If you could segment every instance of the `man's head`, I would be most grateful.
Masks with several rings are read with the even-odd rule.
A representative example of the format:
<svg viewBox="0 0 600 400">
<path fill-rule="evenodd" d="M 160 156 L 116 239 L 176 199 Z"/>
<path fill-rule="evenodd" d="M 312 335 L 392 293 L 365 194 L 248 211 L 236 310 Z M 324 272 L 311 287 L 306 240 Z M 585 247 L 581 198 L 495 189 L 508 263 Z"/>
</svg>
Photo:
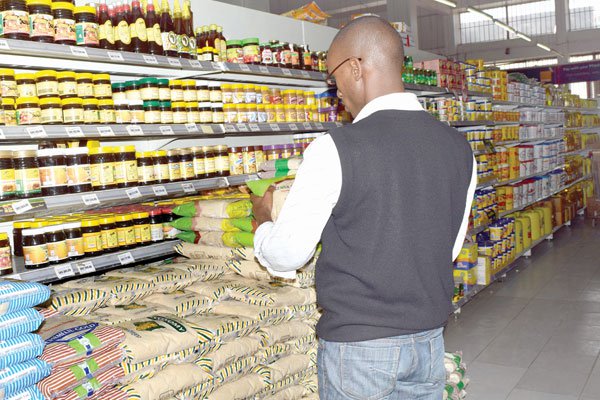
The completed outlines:
<svg viewBox="0 0 600 400">
<path fill-rule="evenodd" d="M 338 32 L 329 49 L 327 60 L 328 71 L 335 78 L 338 90 L 338 94 L 351 114 L 355 117 L 366 104 L 375 98 L 386 94 L 403 91 L 402 76 L 402 70 L 404 55 L 402 40 L 400 36 L 387 21 L 381 18 L 372 16 L 365 16 L 352 21 Z"/>
</svg>

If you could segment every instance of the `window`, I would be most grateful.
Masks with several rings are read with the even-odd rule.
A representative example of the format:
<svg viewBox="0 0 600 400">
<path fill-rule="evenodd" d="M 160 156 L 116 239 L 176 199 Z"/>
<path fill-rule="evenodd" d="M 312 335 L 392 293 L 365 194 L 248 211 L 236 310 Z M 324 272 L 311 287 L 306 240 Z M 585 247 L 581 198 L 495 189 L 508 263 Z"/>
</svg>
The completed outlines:
<svg viewBox="0 0 600 400">
<path fill-rule="evenodd" d="M 508 24 L 518 31 L 532 36 L 541 35 L 554 34 L 556 29 L 555 0 L 543 0 L 529 3 L 507 6 L 508 18 Z M 511 38 L 517 37 L 511 34 Z"/>
<path fill-rule="evenodd" d="M 495 41 L 503 40 L 507 38 L 506 31 L 498 27 L 491 21 L 477 14 L 468 12 L 460 13 L 460 22 L 461 44 Z M 499 8 L 486 9 L 482 10 L 496 19 L 506 23 L 507 19 L 506 11 L 506 7 L 497 7 Z"/>
<path fill-rule="evenodd" d="M 600 28 L 600 2 L 593 0 L 569 0 L 569 12 L 570 30 L 573 31 Z"/>
<path fill-rule="evenodd" d="M 589 98 L 588 89 L 588 83 L 586 82 L 575 82 L 577 83 L 572 83 L 568 85 L 570 90 L 572 94 L 578 95 L 582 98 L 585 99 Z"/>
<path fill-rule="evenodd" d="M 554 65 L 558 64 L 558 58 L 548 58 L 546 59 L 542 59 L 519 62 L 497 65 L 499 69 L 504 70 L 509 70 L 527 68 L 540 67 Z"/>
</svg>

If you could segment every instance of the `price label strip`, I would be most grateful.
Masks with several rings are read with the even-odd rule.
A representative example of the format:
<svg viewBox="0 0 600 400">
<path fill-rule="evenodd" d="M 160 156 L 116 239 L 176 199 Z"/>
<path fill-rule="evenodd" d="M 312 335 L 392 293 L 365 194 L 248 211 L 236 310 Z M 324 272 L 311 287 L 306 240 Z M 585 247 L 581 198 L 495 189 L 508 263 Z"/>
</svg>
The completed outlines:
<svg viewBox="0 0 600 400">
<path fill-rule="evenodd" d="M 292 124 L 289 124 L 289 127 L 290 129 L 295 131 L 298 130 L 298 126 L 294 123 L 290 123 Z"/>
<path fill-rule="evenodd" d="M 249 129 L 247 125 L 245 124 L 238 124 L 236 125 L 239 132 L 249 132 Z"/>
<path fill-rule="evenodd" d="M 252 123 L 254 124 L 249 124 L 250 130 L 253 132 L 259 132 L 260 130 L 260 128 L 258 124 L 256 124 Z"/>
<path fill-rule="evenodd" d="M 29 201 L 28 199 L 24 199 L 12 204 L 11 205 L 15 214 L 22 214 L 33 209 L 33 207 Z"/>
<path fill-rule="evenodd" d="M 42 126 L 36 126 L 32 127 L 27 127 L 26 130 L 30 137 L 33 138 L 44 138 L 48 136 L 46 131 L 44 127 Z"/>
<path fill-rule="evenodd" d="M 181 60 L 174 58 L 170 57 L 169 56 L 168 61 L 171 66 L 177 67 L 181 67 L 182 65 L 180 61 Z"/>
<path fill-rule="evenodd" d="M 169 194 L 164 186 L 153 186 L 153 191 L 156 196 L 166 196 Z"/>
<path fill-rule="evenodd" d="M 132 187 L 134 188 L 127 189 L 126 192 L 127 195 L 130 200 L 131 200 L 142 197 L 142 195 L 138 187 Z"/>
<path fill-rule="evenodd" d="M 163 135 L 174 135 L 174 132 L 171 126 L 160 126 L 160 130 Z"/>
<path fill-rule="evenodd" d="M 187 193 L 194 193 L 197 191 L 192 183 L 184 183 L 181 185 L 184 192 Z"/>
<path fill-rule="evenodd" d="M 320 130 L 324 130 L 325 129 L 322 123 L 318 122 L 317 124 L 316 122 L 316 128 Z"/>
<path fill-rule="evenodd" d="M 6 137 L 2 129 L 0 129 L 0 139 L 6 139 Z"/>
<path fill-rule="evenodd" d="M 272 131 L 280 131 L 281 129 L 279 125 L 277 124 L 272 123 L 270 124 L 269 125 Z"/>
<path fill-rule="evenodd" d="M 194 68 L 201 68 L 201 65 L 199 61 L 197 60 L 188 60 L 190 64 L 191 67 Z"/>
<path fill-rule="evenodd" d="M 0 50 L 10 50 L 10 48 L 8 42 L 5 40 L 0 40 Z"/>
<path fill-rule="evenodd" d="M 236 127 L 233 125 L 229 124 L 225 124 L 224 126 L 225 132 L 230 133 L 236 133 L 237 131 Z"/>
<path fill-rule="evenodd" d="M 124 61 L 123 55 L 120 52 L 108 51 L 107 50 L 107 54 L 111 61 L 117 61 L 121 62 Z"/>
<path fill-rule="evenodd" d="M 95 272 L 96 270 L 92 261 L 86 261 L 76 264 L 76 265 L 79 271 L 79 274 L 86 274 Z"/>
<path fill-rule="evenodd" d="M 93 205 L 97 205 L 101 203 L 100 202 L 98 196 L 95 194 L 86 194 L 81 196 L 82 200 L 84 204 L 89 206 Z"/>
<path fill-rule="evenodd" d="M 88 54 L 85 48 L 81 47 L 74 46 L 70 46 L 71 53 L 75 56 L 82 57 L 88 57 Z"/>
<path fill-rule="evenodd" d="M 213 127 L 210 125 L 201 125 L 201 129 L 202 133 L 207 134 L 213 134 L 214 132 Z"/>
<path fill-rule="evenodd" d="M 187 131 L 191 133 L 192 132 L 199 132 L 198 127 L 196 123 L 188 123 L 184 126 L 186 126 Z"/>
<path fill-rule="evenodd" d="M 100 136 L 115 136 L 115 134 L 113 130 L 110 126 L 100 126 L 96 128 Z"/>
<path fill-rule="evenodd" d="M 58 279 L 63 279 L 69 277 L 75 276 L 75 273 L 71 265 L 72 264 L 61 264 L 63 265 L 58 265 L 54 267 L 54 271 Z"/>
<path fill-rule="evenodd" d="M 245 64 L 239 64 L 240 70 L 244 72 L 251 72 L 251 70 L 249 66 Z"/>
<path fill-rule="evenodd" d="M 81 128 L 82 127 L 66 127 L 65 129 L 69 137 L 84 137 L 84 134 Z"/>
<path fill-rule="evenodd" d="M 304 122 L 303 125 L 304 129 L 312 129 L 311 123 L 309 122 Z"/>
<path fill-rule="evenodd" d="M 283 74 L 283 75 L 288 76 L 292 76 L 292 73 L 290 69 L 286 68 L 282 68 L 281 70 Z"/>
<path fill-rule="evenodd" d="M 145 63 L 150 64 L 158 64 L 158 61 L 156 57 L 154 56 L 148 55 L 144 55 L 143 58 L 145 62 Z"/>
<path fill-rule="evenodd" d="M 144 135 L 144 132 L 141 126 L 137 125 L 127 125 L 126 128 L 130 136 L 140 136 Z"/>
<path fill-rule="evenodd" d="M 259 66 L 259 71 L 264 74 L 269 74 L 269 70 L 268 67 L 264 66 Z"/>
<path fill-rule="evenodd" d="M 305 78 L 310 78 L 310 75 L 308 71 L 301 71 L 301 75 Z"/>
<path fill-rule="evenodd" d="M 130 263 L 135 263 L 135 259 L 131 253 L 129 252 L 125 252 L 127 253 L 118 254 L 118 258 L 121 265 L 132 264 Z"/>
</svg>

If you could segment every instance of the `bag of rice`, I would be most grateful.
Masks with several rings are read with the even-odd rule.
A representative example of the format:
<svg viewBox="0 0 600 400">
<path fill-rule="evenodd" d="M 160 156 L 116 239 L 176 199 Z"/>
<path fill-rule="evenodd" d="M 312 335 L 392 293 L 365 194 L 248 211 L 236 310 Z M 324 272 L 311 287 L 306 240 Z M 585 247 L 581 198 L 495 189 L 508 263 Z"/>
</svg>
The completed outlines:
<svg viewBox="0 0 600 400">
<path fill-rule="evenodd" d="M 254 335 L 238 338 L 230 342 L 225 343 L 217 349 L 209 353 L 198 359 L 195 363 L 204 369 L 206 372 L 213 373 L 227 365 L 239 360 L 250 356 L 258 352 L 261 347 L 260 337 Z"/>
<path fill-rule="evenodd" d="M 217 232 L 203 231 L 199 232 L 195 231 L 187 232 L 182 232 L 176 235 L 177 238 L 185 242 L 218 247 L 228 247 L 232 248 L 245 247 L 252 247 L 254 242 L 254 234 L 247 232 Z"/>
<path fill-rule="evenodd" d="M 238 218 L 249 217 L 252 213 L 252 204 L 250 200 L 244 199 L 245 200 L 229 199 L 226 200 L 223 199 L 219 200 L 199 200 L 183 204 L 178 206 L 173 209 L 173 213 L 176 215 L 186 217 L 191 217 L 200 216 L 212 218 Z"/>
<path fill-rule="evenodd" d="M 113 400 L 113 397 L 105 397 L 103 393 L 107 393 L 107 390 L 111 389 L 112 385 L 120 381 L 124 375 L 123 370 L 119 367 L 112 367 L 102 372 L 101 372 L 96 376 L 82 384 L 56 398 L 58 400 L 75 400 L 92 399 Z"/>
<path fill-rule="evenodd" d="M 46 321 L 41 328 L 39 333 L 45 341 L 46 346 L 40 358 L 56 367 L 59 366 L 76 364 L 95 354 L 101 349 L 115 347 L 125 339 L 125 335 L 122 330 L 114 327 L 100 325 L 97 323 L 88 323 L 81 320 L 65 317 L 57 317 Z"/>
<path fill-rule="evenodd" d="M 188 262 L 169 264 L 168 267 L 175 269 L 180 270 L 191 275 L 194 282 L 203 281 L 212 281 L 223 277 L 227 270 L 223 262 L 212 260 L 189 260 Z"/>
<path fill-rule="evenodd" d="M 291 313 L 289 309 L 285 307 L 267 307 L 243 303 L 232 300 L 226 300 L 214 305 L 211 312 L 218 315 L 241 316 L 250 319 L 263 326 L 268 325 L 273 325 L 287 320 L 291 317 Z"/>
<path fill-rule="evenodd" d="M 269 365 L 258 366 L 255 368 L 255 372 L 263 377 L 266 384 L 273 384 L 287 377 L 288 376 L 297 374 L 310 368 L 311 366 L 311 359 L 309 355 L 301 354 L 292 354 L 292 355 L 282 358 Z"/>
<path fill-rule="evenodd" d="M 122 323 L 163 313 L 165 312 L 157 307 L 134 303 L 133 303 L 128 305 L 114 306 L 102 308 L 97 310 L 93 313 L 82 318 L 88 321 L 95 322 L 107 325 L 119 325 Z"/>
<path fill-rule="evenodd" d="M 3 398 L 6 400 L 45 400 L 45 398 L 39 390 L 37 386 L 33 385 L 13 395 Z"/>
<path fill-rule="evenodd" d="M 43 361 L 35 358 L 31 360 L 16 364 L 12 364 L 0 370 L 0 393 L 7 397 L 12 396 L 38 382 L 50 374 L 51 370 L 50 365 Z"/>
<path fill-rule="evenodd" d="M 276 221 L 285 201 L 294 182 L 294 179 L 278 178 L 273 178 L 271 179 L 266 179 L 255 181 L 251 181 L 247 182 L 247 185 L 254 194 L 261 197 L 265 194 L 269 187 L 274 186 L 275 189 L 273 193 L 273 202 L 271 216 L 272 220 Z"/>
<path fill-rule="evenodd" d="M 159 265 L 155 266 L 140 266 L 131 268 L 114 270 L 106 273 L 105 276 L 131 280 L 148 282 L 154 286 L 154 291 L 165 293 L 170 293 L 184 288 L 192 284 L 195 280 L 191 274 L 181 269 L 165 265 Z"/>
<path fill-rule="evenodd" d="M 256 353 L 256 356 L 263 360 L 261 364 L 267 365 L 272 363 L 282 358 L 290 355 L 294 353 L 292 346 L 288 343 L 276 343 L 268 347 L 264 347 Z"/>
<path fill-rule="evenodd" d="M 144 299 L 145 303 L 149 304 L 161 309 L 165 312 L 177 315 L 182 318 L 184 318 L 190 315 L 199 314 L 208 312 L 214 303 L 214 299 L 206 296 L 199 295 L 195 293 L 187 292 L 176 292 L 168 295 L 162 294 L 154 294 Z"/>
<path fill-rule="evenodd" d="M 42 315 L 37 310 L 29 308 L 31 309 L 24 309 L 0 316 L 0 340 L 7 340 L 24 334 L 36 331 L 43 321 Z"/>
<path fill-rule="evenodd" d="M 99 290 L 103 292 L 109 296 L 108 304 L 113 305 L 121 305 L 133 303 L 155 292 L 156 288 L 153 283 L 136 279 L 132 279 L 113 276 L 99 275 L 66 282 L 62 286 L 73 288 L 79 288 Z"/>
<path fill-rule="evenodd" d="M 52 288 L 51 303 L 50 308 L 55 310 L 64 315 L 77 316 L 86 315 L 103 306 L 109 301 L 109 294 L 103 291 L 93 288 L 81 288 L 69 287 L 62 285 L 57 285 Z"/>
<path fill-rule="evenodd" d="M 279 325 L 262 327 L 258 332 L 258 334 L 261 338 L 261 342 L 263 346 L 267 347 L 279 342 L 283 342 L 312 335 L 316 335 L 314 331 L 309 325 L 299 321 L 290 321 Z"/>
<path fill-rule="evenodd" d="M 304 387 L 300 385 L 294 385 L 296 386 L 291 386 L 281 390 L 269 396 L 264 398 L 264 400 L 295 400 L 300 399 L 307 393 Z"/>
<path fill-rule="evenodd" d="M 298 157 L 292 157 L 290 158 L 265 161 L 258 166 L 260 171 L 279 171 L 298 170 L 303 160 L 302 158 Z"/>
<path fill-rule="evenodd" d="M 33 307 L 46 301 L 50 295 L 50 289 L 47 287 L 38 283 L 32 282 L 24 282 L 0 281 L 0 316 L 17 311 Z"/>
<path fill-rule="evenodd" d="M 313 288 L 306 289 L 298 288 L 277 283 L 264 283 L 254 282 L 250 285 L 231 288 L 231 297 L 236 300 L 248 303 L 253 304 L 271 307 L 278 307 L 298 305 L 307 305 L 316 303 L 316 292 Z"/>
<path fill-rule="evenodd" d="M 252 247 L 248 248 L 241 247 L 237 248 L 228 248 L 209 246 L 183 242 L 175 246 L 175 251 L 183 256 L 193 260 L 195 259 L 208 260 L 231 260 L 235 259 L 248 260 L 254 260 L 254 250 Z"/>
<path fill-rule="evenodd" d="M 248 398 L 258 393 L 265 388 L 264 379 L 259 375 L 254 373 L 242 377 L 239 379 L 221 386 L 206 397 L 206 400 L 240 400 Z"/>
<path fill-rule="evenodd" d="M 16 364 L 40 356 L 44 348 L 44 342 L 41 336 L 29 333 L 6 340 L 0 340 L 0 369 L 7 367 L 5 366 Z"/>
<path fill-rule="evenodd" d="M 247 357 L 241 358 L 225 366 L 218 370 L 214 374 L 217 379 L 220 385 L 225 383 L 239 379 L 240 377 L 248 374 L 253 371 L 256 367 L 262 360 L 255 356 L 251 356 Z"/>
<path fill-rule="evenodd" d="M 231 260 L 226 262 L 226 266 L 232 270 L 237 274 L 246 278 L 261 281 L 265 281 L 267 282 L 271 280 L 271 276 L 266 269 L 266 268 L 255 261 L 235 260 Z"/>
<path fill-rule="evenodd" d="M 36 307 L 37 311 L 43 316 L 44 320 L 47 320 L 54 317 L 59 316 L 62 314 L 50 307 Z"/>
<path fill-rule="evenodd" d="M 256 222 L 252 217 L 238 218 L 211 218 L 200 216 L 202 217 L 182 217 L 170 223 L 170 225 L 182 231 L 206 231 L 229 232 L 255 232 L 256 228 L 258 227 Z"/>
<path fill-rule="evenodd" d="M 225 278 L 217 281 L 203 282 L 198 282 L 186 288 L 184 291 L 211 298 L 215 300 L 223 300 L 229 298 L 232 288 L 242 284 L 239 280 Z"/>
</svg>

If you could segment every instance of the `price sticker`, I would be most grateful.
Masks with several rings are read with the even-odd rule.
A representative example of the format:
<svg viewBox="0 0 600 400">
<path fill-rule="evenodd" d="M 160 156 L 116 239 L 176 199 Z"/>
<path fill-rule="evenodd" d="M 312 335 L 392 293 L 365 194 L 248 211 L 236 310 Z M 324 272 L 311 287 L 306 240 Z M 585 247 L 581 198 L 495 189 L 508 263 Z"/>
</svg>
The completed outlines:
<svg viewBox="0 0 600 400">
<path fill-rule="evenodd" d="M 183 191 L 186 193 L 194 193 L 197 191 L 192 183 L 183 183 L 182 186 Z"/>
<path fill-rule="evenodd" d="M 181 67 L 182 65 L 180 60 L 176 58 L 169 57 L 168 60 L 169 64 L 172 66 L 177 67 Z"/>
<path fill-rule="evenodd" d="M 304 129 L 311 129 L 312 127 L 310 122 L 304 122 L 303 125 Z"/>
<path fill-rule="evenodd" d="M 201 125 L 201 131 L 205 134 L 213 134 L 214 132 L 213 127 L 209 125 Z"/>
<path fill-rule="evenodd" d="M 31 138 L 44 138 L 48 136 L 43 126 L 33 126 L 35 127 L 30 127 L 26 128 L 26 130 Z"/>
<path fill-rule="evenodd" d="M 235 126 L 230 124 L 224 124 L 225 132 L 229 133 L 233 133 L 237 132 L 237 130 Z"/>
<path fill-rule="evenodd" d="M 19 274 L 11 274 L 11 275 L 6 278 L 8 278 L 14 280 L 21 281 L 22 279 L 21 280 L 21 275 Z"/>
<path fill-rule="evenodd" d="M 259 66 L 259 71 L 264 74 L 269 74 L 269 72 L 268 67 L 264 66 Z"/>
<path fill-rule="evenodd" d="M 76 265 L 79 271 L 79 274 L 86 274 L 95 272 L 96 270 L 92 261 L 86 261 L 76 264 Z"/>
<path fill-rule="evenodd" d="M 301 71 L 301 75 L 305 78 L 310 78 L 310 75 L 308 71 L 303 71 L 305 70 Z"/>
<path fill-rule="evenodd" d="M 169 194 L 164 186 L 153 186 L 153 191 L 156 196 L 166 196 Z"/>
<path fill-rule="evenodd" d="M 245 124 L 236 124 L 238 131 L 243 132 L 249 132 L 249 129 L 247 125 Z"/>
<path fill-rule="evenodd" d="M 292 73 L 290 69 L 286 68 L 282 68 L 281 70 L 283 74 L 283 75 L 288 76 L 292 76 Z"/>
<path fill-rule="evenodd" d="M 22 214 L 32 209 L 33 209 L 33 207 L 29 201 L 28 199 L 24 199 L 12 204 L 11 205 L 15 214 Z"/>
<path fill-rule="evenodd" d="M 81 128 L 76 126 L 77 127 L 67 127 L 65 128 L 66 132 L 69 137 L 84 137 L 84 134 Z"/>
<path fill-rule="evenodd" d="M 75 56 L 82 57 L 88 57 L 88 54 L 85 48 L 81 47 L 74 46 L 70 46 L 71 53 Z"/>
<path fill-rule="evenodd" d="M 6 137 L 2 129 L 0 129 L 0 139 L 6 139 Z"/>
<path fill-rule="evenodd" d="M 93 205 L 97 205 L 101 203 L 100 202 L 98 196 L 95 194 L 86 194 L 81 196 L 82 200 L 84 204 L 89 206 Z"/>
<path fill-rule="evenodd" d="M 272 124 L 269 124 L 271 130 L 274 131 L 280 131 L 281 129 L 279 125 L 274 123 L 270 123 Z"/>
<path fill-rule="evenodd" d="M 211 62 L 211 65 L 212 69 L 216 70 L 220 70 L 224 69 L 222 65 L 223 64 L 221 64 L 217 62 Z"/>
<path fill-rule="evenodd" d="M 0 50 L 10 50 L 9 44 L 8 44 L 7 40 L 0 40 Z"/>
<path fill-rule="evenodd" d="M 150 64 L 158 64 L 158 61 L 156 57 L 151 55 L 143 55 L 143 60 L 144 58 L 145 63 Z"/>
<path fill-rule="evenodd" d="M 127 125 L 126 128 L 130 136 L 140 136 L 144 135 L 144 132 L 141 126 L 139 125 Z"/>
<path fill-rule="evenodd" d="M 240 70 L 244 72 L 250 72 L 251 70 L 249 66 L 245 64 L 239 64 Z"/>
<path fill-rule="evenodd" d="M 298 130 L 298 126 L 294 123 L 290 123 L 292 124 L 289 124 L 289 127 L 290 129 L 295 131 Z"/>
<path fill-rule="evenodd" d="M 120 62 L 124 61 L 123 55 L 119 52 L 111 51 L 107 51 L 107 54 L 110 60 L 115 61 L 120 61 Z"/>
<path fill-rule="evenodd" d="M 129 252 L 125 252 L 127 253 L 118 254 L 118 258 L 121 265 L 132 264 L 130 263 L 135 263 L 135 259 L 131 253 Z"/>
<path fill-rule="evenodd" d="M 253 124 L 249 124 L 250 130 L 253 132 L 259 132 L 260 130 L 260 128 L 258 124 L 252 123 Z"/>
<path fill-rule="evenodd" d="M 198 127 L 196 123 L 186 123 L 185 126 L 188 132 L 199 132 Z"/>
<path fill-rule="evenodd" d="M 199 61 L 197 60 L 189 60 L 190 66 L 193 68 L 201 68 L 201 65 Z"/>
<path fill-rule="evenodd" d="M 318 122 L 317 124 L 316 122 L 316 128 L 322 130 L 324 130 L 325 129 L 322 123 Z"/>
<path fill-rule="evenodd" d="M 132 187 L 134 188 L 127 189 L 126 192 L 127 195 L 130 200 L 131 200 L 142 197 L 142 195 L 138 187 Z"/>
<path fill-rule="evenodd" d="M 63 279 L 68 277 L 75 276 L 75 272 L 74 272 L 72 267 L 71 264 L 62 264 L 54 267 L 54 271 L 58 279 Z"/>
<path fill-rule="evenodd" d="M 96 128 L 100 136 L 115 136 L 115 134 L 111 126 L 100 126 Z"/>
<path fill-rule="evenodd" d="M 171 126 L 160 126 L 159 128 L 162 134 L 165 135 L 174 135 L 174 132 Z"/>
</svg>

